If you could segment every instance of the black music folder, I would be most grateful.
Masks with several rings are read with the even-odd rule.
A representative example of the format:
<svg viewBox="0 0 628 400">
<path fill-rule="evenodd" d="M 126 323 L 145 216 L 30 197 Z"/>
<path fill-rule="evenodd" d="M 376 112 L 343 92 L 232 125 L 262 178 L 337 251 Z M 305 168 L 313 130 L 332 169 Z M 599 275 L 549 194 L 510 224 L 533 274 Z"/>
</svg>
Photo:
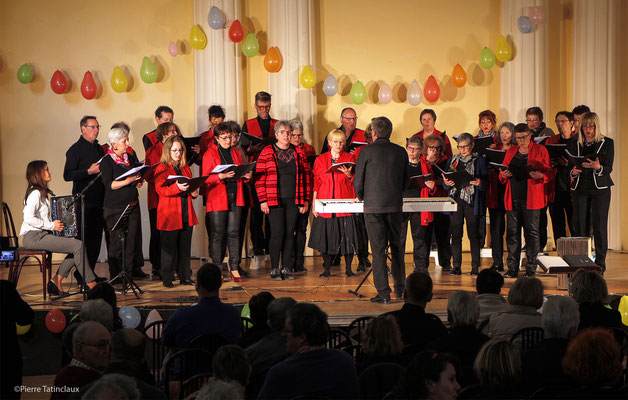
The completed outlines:
<svg viewBox="0 0 628 400">
<path fill-rule="evenodd" d="M 200 176 L 195 178 L 190 178 L 185 176 L 177 175 L 169 175 L 165 181 L 162 185 L 164 187 L 172 185 L 176 182 L 181 183 L 185 183 L 189 184 L 189 186 L 185 193 L 191 193 L 197 189 L 205 182 L 209 175 L 204 176 Z"/>
<path fill-rule="evenodd" d="M 255 145 L 257 145 L 262 144 L 267 145 L 276 143 L 277 141 L 276 137 L 272 136 L 270 136 L 263 138 L 253 135 L 250 134 L 246 132 L 242 132 L 243 135 L 249 140 L 250 144 Z"/>
<path fill-rule="evenodd" d="M 244 175 L 245 175 L 249 172 L 254 170 L 256 165 L 256 161 L 251 163 L 242 165 L 230 164 L 217 165 L 212 171 L 211 174 L 221 173 L 225 173 L 233 171 L 235 172 L 235 176 L 226 180 L 231 181 L 242 179 Z"/>
<path fill-rule="evenodd" d="M 147 179 L 153 171 L 156 166 L 160 164 L 159 163 L 152 166 L 142 165 L 131 169 L 127 172 L 121 175 L 114 180 L 119 181 L 123 180 L 129 176 L 140 174 L 140 178 L 143 179 Z"/>
<path fill-rule="evenodd" d="M 582 165 L 583 162 L 588 162 L 592 161 L 588 158 L 583 157 L 585 156 L 577 156 L 570 153 L 569 150 L 565 150 L 565 152 L 569 161 L 570 166 L 574 166 L 578 169 L 583 170 L 584 168 Z"/>
<path fill-rule="evenodd" d="M 496 164 L 502 164 L 504 160 L 506 152 L 505 150 L 500 150 L 492 149 L 488 148 L 490 149 L 486 149 L 486 154 L 485 152 L 486 159 L 489 164 L 491 163 Z"/>
<path fill-rule="evenodd" d="M 490 136 L 486 136 L 486 137 L 479 138 L 475 138 L 474 140 L 474 144 L 473 151 L 474 152 L 481 156 L 486 154 L 488 149 L 490 145 L 494 144 L 494 137 Z"/>
<path fill-rule="evenodd" d="M 426 174 L 422 175 L 418 175 L 412 176 L 409 178 L 409 182 L 406 190 L 417 189 L 421 189 L 425 187 L 426 187 L 425 181 L 434 180 L 434 178 L 432 174 Z"/>
<path fill-rule="evenodd" d="M 470 182 L 476 179 L 475 177 L 469 174 L 466 170 L 456 171 L 445 171 L 436 165 L 434 165 L 441 175 L 441 176 L 445 177 L 450 180 L 454 181 L 455 187 L 459 189 L 464 187 L 469 186 Z"/>
<path fill-rule="evenodd" d="M 367 142 L 361 142 L 355 141 L 351 143 L 350 143 L 346 151 L 350 153 L 353 151 L 354 151 L 360 147 L 364 146 L 368 144 Z"/>
<path fill-rule="evenodd" d="M 182 139 L 186 147 L 187 150 L 192 149 L 190 148 L 199 144 L 201 139 L 201 136 L 195 136 L 193 137 L 182 137 Z"/>
<path fill-rule="evenodd" d="M 563 143 L 564 144 L 546 144 L 545 146 L 548 151 L 550 159 L 556 160 L 560 158 L 567 158 L 566 149 L 567 144 Z"/>
<path fill-rule="evenodd" d="M 586 255 L 563 255 L 562 258 L 566 261 L 569 266 L 578 268 L 581 267 L 593 267 L 597 265 Z"/>
<path fill-rule="evenodd" d="M 344 166 L 351 168 L 355 166 L 357 164 L 354 162 L 340 162 L 342 163 L 337 163 L 333 164 L 328 168 L 326 172 L 328 173 L 333 172 L 340 172 L 338 169 L 339 167 Z"/>
<path fill-rule="evenodd" d="M 502 164 L 493 163 L 489 163 L 489 165 L 496 168 L 500 170 L 509 170 L 515 179 L 521 180 L 530 179 L 529 173 L 535 170 L 531 165 L 526 165 L 522 167 L 509 166 Z"/>
</svg>

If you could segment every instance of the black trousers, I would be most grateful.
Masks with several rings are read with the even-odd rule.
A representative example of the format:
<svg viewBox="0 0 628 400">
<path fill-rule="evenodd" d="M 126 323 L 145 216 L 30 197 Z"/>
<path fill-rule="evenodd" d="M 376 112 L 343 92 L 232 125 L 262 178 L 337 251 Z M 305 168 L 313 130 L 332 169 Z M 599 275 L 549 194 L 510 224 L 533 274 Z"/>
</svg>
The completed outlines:
<svg viewBox="0 0 628 400">
<path fill-rule="evenodd" d="M 246 229 L 246 224 L 249 213 L 250 207 L 246 206 L 244 206 L 241 210 L 241 216 L 239 228 L 239 242 L 240 254 L 240 258 L 242 258 L 242 249 L 244 248 Z M 208 232 L 208 236 L 209 238 L 209 234 Z"/>
<path fill-rule="evenodd" d="M 451 246 L 453 269 L 460 270 L 462 262 L 462 248 L 463 226 L 466 219 L 467 234 L 470 244 L 472 260 L 471 265 L 471 270 L 476 273 L 480 265 L 480 239 L 479 228 L 480 216 L 475 215 L 473 205 L 469 205 L 463 202 L 458 202 L 458 207 L 456 212 L 452 213 L 450 218 L 451 222 L 450 228 L 452 237 Z"/>
<path fill-rule="evenodd" d="M 368 258 L 369 254 L 368 244 L 368 240 L 364 240 L 364 242 L 360 241 L 359 246 L 357 251 L 358 257 L 359 265 L 367 267 L 366 266 L 370 265 L 370 262 Z M 361 223 L 358 223 L 358 229 L 365 230 L 365 220 L 364 214 L 356 214 L 354 218 L 360 218 L 362 219 Z M 362 237 L 367 238 L 368 236 L 367 232 L 362 231 L 360 235 Z"/>
<path fill-rule="evenodd" d="M 332 266 L 335 258 L 342 256 L 339 254 L 332 254 L 322 253 L 322 256 L 324 264 L 324 268 L 327 273 L 329 273 Z M 345 272 L 351 272 L 351 266 L 354 255 L 352 254 L 344 254 L 345 262 Z"/>
<path fill-rule="evenodd" d="M 438 212 L 433 213 L 434 219 L 432 222 L 427 225 L 425 236 L 425 241 L 429 258 L 429 252 L 431 248 L 432 238 L 433 234 L 436 240 L 439 262 L 442 268 L 447 269 L 451 267 L 451 247 L 450 216 L 451 215 Z M 430 261 L 428 257 L 427 262 L 428 267 Z"/>
<path fill-rule="evenodd" d="M 609 188 L 600 190 L 596 189 L 591 190 L 573 191 L 573 199 L 575 227 L 578 236 L 589 236 L 585 222 L 589 219 L 593 233 L 596 254 L 595 263 L 603 268 L 603 272 L 606 268 L 605 260 L 608 248 L 608 218 L 611 196 L 611 190 Z"/>
<path fill-rule="evenodd" d="M 548 237 L 547 236 L 547 231 L 548 219 L 547 215 L 548 207 L 540 208 L 539 223 L 539 252 L 544 250 L 546 246 Z"/>
<path fill-rule="evenodd" d="M 85 226 L 84 238 L 85 242 L 86 256 L 90 266 L 94 270 L 99 257 L 102 242 L 103 230 L 105 227 L 104 212 L 103 208 L 86 206 L 85 213 L 85 221 L 84 228 Z"/>
<path fill-rule="evenodd" d="M 539 250 L 539 224 L 541 209 L 532 210 L 528 209 L 526 200 L 513 200 L 513 210 L 507 210 L 507 242 L 508 254 L 507 263 L 509 271 L 518 272 L 522 246 L 521 237 L 521 229 L 523 228 L 526 244 L 526 255 L 527 259 L 526 272 L 534 274 L 537 266 L 536 261 Z"/>
<path fill-rule="evenodd" d="M 240 264 L 240 239 L 239 234 L 241 211 L 243 207 L 239 207 L 235 205 L 235 195 L 230 201 L 230 209 L 223 211 L 215 211 L 207 213 L 206 216 L 209 220 L 210 231 L 209 242 L 210 252 L 213 263 L 219 266 L 221 265 L 227 248 L 229 249 L 229 267 L 231 271 L 237 271 Z"/>
<path fill-rule="evenodd" d="M 183 229 L 170 231 L 160 231 L 161 247 L 162 247 L 161 258 L 161 276 L 163 284 L 171 284 L 174 276 L 174 271 L 177 271 L 180 281 L 191 279 L 190 257 L 191 253 L 191 240 L 194 227 L 186 226 Z"/>
<path fill-rule="evenodd" d="M 304 268 L 304 251 L 306 243 L 306 235 L 307 227 L 309 219 L 309 210 L 305 214 L 298 213 L 295 231 L 294 244 L 294 249 L 290 264 L 293 266 L 295 271 L 302 271 Z"/>
<path fill-rule="evenodd" d="M 421 213 L 403 213 L 403 223 L 401 229 L 401 247 L 405 252 L 407 236 L 407 227 L 409 222 L 413 242 L 413 256 L 414 270 L 423 269 L 427 269 L 429 261 L 429 249 L 426 245 L 425 236 L 427 230 L 427 226 L 421 226 Z"/>
<path fill-rule="evenodd" d="M 255 255 L 263 255 L 269 250 L 271 234 L 269 232 L 271 225 L 267 216 L 261 211 L 260 204 L 256 191 L 254 187 L 251 189 L 254 205 L 251 209 L 251 217 L 249 223 L 250 231 Z"/>
<path fill-rule="evenodd" d="M 484 210 L 484 214 L 483 214 L 479 216 L 478 227 L 478 231 L 480 242 L 480 248 L 484 248 L 486 240 L 486 210 Z"/>
<path fill-rule="evenodd" d="M 388 281 L 386 250 L 390 245 L 391 267 L 391 272 L 393 277 L 395 294 L 402 295 L 405 287 L 405 277 L 404 250 L 401 246 L 401 227 L 403 219 L 403 213 L 401 212 L 374 214 L 368 213 L 364 215 L 366 228 L 372 251 L 372 260 L 374 283 L 380 297 L 390 297 L 391 290 Z"/>
<path fill-rule="evenodd" d="M 161 266 L 161 246 L 159 232 L 160 232 L 157 228 L 157 208 L 149 210 L 150 233 L 149 250 L 149 259 L 151 263 L 153 273 L 159 273 Z"/>
<path fill-rule="evenodd" d="M 503 241 L 506 225 L 505 220 L 506 213 L 505 209 L 496 208 L 494 209 L 489 209 L 489 215 L 491 238 L 491 246 L 493 262 L 493 267 L 503 267 L 504 264 L 503 259 L 503 254 L 504 250 Z"/>
<path fill-rule="evenodd" d="M 139 232 L 141 225 L 140 211 L 139 207 L 135 207 L 129 216 L 128 221 L 128 229 L 126 235 L 125 252 L 122 254 L 122 243 L 121 236 L 124 227 L 120 226 L 112 230 L 116 222 L 125 209 L 111 209 L 105 208 L 103 212 L 110 239 L 109 241 L 108 256 L 109 267 L 112 278 L 122 271 L 122 259 L 124 256 L 124 267 L 126 272 L 131 274 L 134 264 L 136 249 L 136 242 L 139 236 Z"/>
<path fill-rule="evenodd" d="M 570 192 L 557 191 L 555 194 L 555 198 L 553 203 L 549 204 L 549 210 L 553 227 L 553 232 L 555 241 L 562 237 L 567 237 L 566 226 L 568 226 L 571 235 L 575 235 L 575 229 L 573 223 L 573 203 Z"/>
<path fill-rule="evenodd" d="M 270 212 L 267 217 L 270 223 L 270 236 L 269 249 L 272 269 L 279 268 L 280 259 L 281 259 L 283 268 L 291 272 L 293 267 L 290 263 L 293 253 L 296 226 L 299 213 L 298 207 L 295 203 L 295 199 L 281 199 L 281 205 L 270 207 Z"/>
</svg>

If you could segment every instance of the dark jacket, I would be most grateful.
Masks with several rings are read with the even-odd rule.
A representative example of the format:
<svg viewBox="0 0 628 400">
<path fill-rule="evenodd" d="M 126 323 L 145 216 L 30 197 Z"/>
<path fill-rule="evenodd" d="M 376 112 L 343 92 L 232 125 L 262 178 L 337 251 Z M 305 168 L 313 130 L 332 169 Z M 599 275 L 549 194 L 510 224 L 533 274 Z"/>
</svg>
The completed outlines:
<svg viewBox="0 0 628 400">
<path fill-rule="evenodd" d="M 599 159 L 602 169 L 598 172 L 588 169 L 586 169 L 579 175 L 571 175 L 571 190 L 578 190 L 578 186 L 580 179 L 580 175 L 585 173 L 589 173 L 593 174 L 593 180 L 597 189 L 604 189 L 613 185 L 613 182 L 610 176 L 612 170 L 614 158 L 614 140 L 608 137 L 603 137 L 601 141 L 595 145 L 595 154 Z M 573 155 L 580 156 L 583 151 L 582 146 L 575 137 L 567 146 L 568 151 Z"/>
<path fill-rule="evenodd" d="M 403 204 L 403 192 L 408 180 L 408 171 L 406 167 L 409 161 L 406 150 L 402 147 L 384 138 L 378 138 L 372 144 L 363 148 L 358 159 L 354 179 L 354 185 L 357 197 L 364 202 L 364 213 L 388 213 L 401 212 Z"/>
<path fill-rule="evenodd" d="M 480 156 L 475 158 L 474 163 L 474 177 L 481 179 L 481 184 L 475 187 L 474 196 L 474 215 L 484 215 L 486 212 L 485 198 L 487 190 L 489 186 L 486 158 Z M 454 165 L 454 169 L 451 168 L 452 164 L 457 162 L 457 157 L 453 157 L 448 160 L 446 170 L 444 171 L 457 170 L 457 165 Z M 454 189 L 452 187 L 447 186 L 443 182 L 443 187 L 448 190 Z"/>
<path fill-rule="evenodd" d="M 412 345 L 425 345 L 447 333 L 447 329 L 439 318 L 435 315 L 430 313 L 426 313 L 424 308 L 418 305 L 407 303 L 398 310 L 387 313 L 395 316 L 401 332 L 403 342 L 405 346 Z"/>
</svg>

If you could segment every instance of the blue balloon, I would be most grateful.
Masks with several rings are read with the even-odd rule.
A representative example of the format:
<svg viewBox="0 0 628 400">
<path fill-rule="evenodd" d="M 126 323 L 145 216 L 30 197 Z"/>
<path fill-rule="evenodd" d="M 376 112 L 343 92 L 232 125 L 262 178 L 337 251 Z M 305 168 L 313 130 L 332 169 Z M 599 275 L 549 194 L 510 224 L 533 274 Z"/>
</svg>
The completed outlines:
<svg viewBox="0 0 628 400">
<path fill-rule="evenodd" d="M 323 86 L 323 92 L 328 96 L 333 96 L 337 93 L 338 89 L 338 83 L 335 77 L 331 74 L 325 79 Z"/>
<path fill-rule="evenodd" d="M 119 315 L 122 321 L 123 327 L 133 329 L 140 325 L 141 317 L 139 311 L 135 307 L 129 306 L 122 306 L 119 311 Z"/>
<path fill-rule="evenodd" d="M 527 33 L 531 32 L 533 25 L 529 18 L 526 16 L 520 16 L 518 19 L 517 23 L 519 30 L 523 33 Z"/>
<path fill-rule="evenodd" d="M 212 6 L 208 15 L 208 23 L 211 28 L 215 30 L 223 29 L 224 25 L 224 16 L 220 9 L 215 6 Z"/>
</svg>

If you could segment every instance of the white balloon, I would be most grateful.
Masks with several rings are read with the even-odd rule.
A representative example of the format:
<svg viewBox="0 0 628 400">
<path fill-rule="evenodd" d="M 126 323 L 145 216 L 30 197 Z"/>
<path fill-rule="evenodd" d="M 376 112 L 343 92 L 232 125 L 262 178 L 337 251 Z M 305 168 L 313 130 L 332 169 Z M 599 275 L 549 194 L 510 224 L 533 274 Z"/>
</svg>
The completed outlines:
<svg viewBox="0 0 628 400">
<path fill-rule="evenodd" d="M 338 91 L 338 83 L 336 79 L 333 75 L 334 74 L 330 74 L 325 80 L 323 86 L 323 92 L 328 96 L 334 96 Z"/>
<path fill-rule="evenodd" d="M 419 105 L 421 103 L 423 96 L 422 89 L 416 80 L 413 80 L 408 89 L 407 94 L 407 100 L 410 105 L 415 106 Z"/>
<path fill-rule="evenodd" d="M 380 87 L 378 93 L 378 99 L 381 104 L 388 104 L 392 99 L 392 90 L 390 86 L 386 83 L 383 83 Z"/>
</svg>

